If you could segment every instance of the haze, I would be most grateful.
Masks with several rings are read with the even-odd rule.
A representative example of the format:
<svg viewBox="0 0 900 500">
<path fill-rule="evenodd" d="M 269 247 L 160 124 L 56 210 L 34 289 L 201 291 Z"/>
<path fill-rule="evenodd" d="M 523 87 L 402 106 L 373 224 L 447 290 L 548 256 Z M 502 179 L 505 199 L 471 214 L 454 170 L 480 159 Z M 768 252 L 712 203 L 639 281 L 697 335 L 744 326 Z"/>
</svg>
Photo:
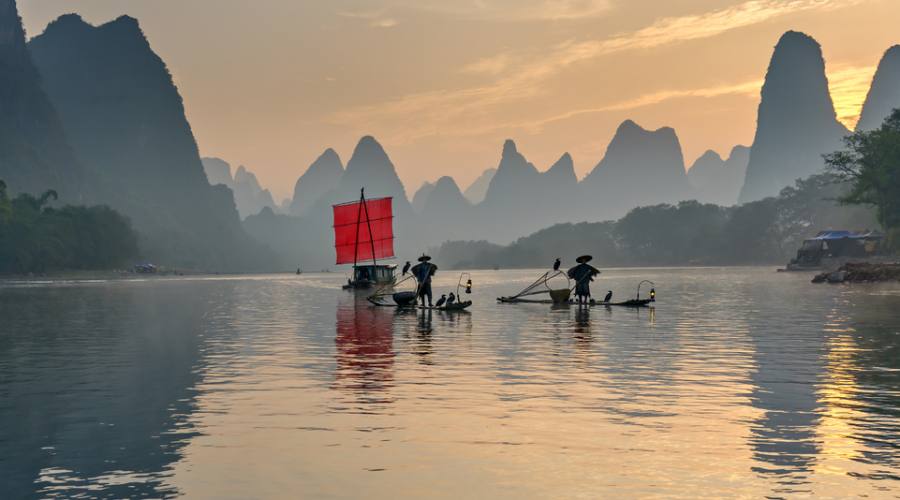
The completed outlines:
<svg viewBox="0 0 900 500">
<path fill-rule="evenodd" d="M 601 0 L 470 0 L 450 3 L 431 0 L 332 1 L 328 2 L 208 0 L 30 0 L 19 4 L 29 37 L 40 33 L 49 21 L 64 13 L 77 12 L 96 25 L 126 14 L 139 18 L 148 39 L 173 72 L 202 153 L 249 166 L 278 198 L 288 197 L 298 176 L 327 147 L 334 147 L 346 161 L 359 136 L 372 133 L 387 148 L 410 194 L 423 182 L 450 174 L 464 187 L 486 168 L 496 166 L 504 138 L 514 138 L 524 154 L 544 170 L 565 150 L 572 153 L 579 176 L 598 163 L 617 125 L 628 117 L 649 128 L 671 125 L 679 134 L 688 164 L 710 147 L 724 155 L 736 144 L 749 144 L 753 138 L 760 87 L 774 43 L 789 28 L 814 35 L 823 47 L 832 94 L 839 117 L 849 128 L 855 124 L 876 64 L 886 48 L 898 42 L 895 25 L 900 15 L 900 3 L 891 0 L 685 1 L 680 2 Z"/>
</svg>

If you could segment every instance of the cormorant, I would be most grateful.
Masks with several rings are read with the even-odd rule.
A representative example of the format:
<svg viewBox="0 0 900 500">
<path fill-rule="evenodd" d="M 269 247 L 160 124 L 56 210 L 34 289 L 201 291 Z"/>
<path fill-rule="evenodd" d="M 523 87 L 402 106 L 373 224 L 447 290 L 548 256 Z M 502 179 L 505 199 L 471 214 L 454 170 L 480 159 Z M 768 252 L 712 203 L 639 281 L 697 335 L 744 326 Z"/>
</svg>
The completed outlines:
<svg viewBox="0 0 900 500">
<path fill-rule="evenodd" d="M 613 293 L 610 291 L 609 290 L 604 299 L 604 302 L 608 303 L 611 301 Z"/>
<path fill-rule="evenodd" d="M 553 265 L 553 269 L 554 271 L 558 271 L 561 265 L 561 261 L 560 258 L 556 258 L 556 259 Z"/>
<path fill-rule="evenodd" d="M 447 299 L 446 305 L 449 306 L 451 305 L 455 302 L 456 298 L 455 294 L 452 291 L 449 295 L 449 296 Z"/>
<path fill-rule="evenodd" d="M 410 269 L 411 263 L 408 261 L 407 261 L 404 266 L 402 270 L 402 276 L 405 276 L 409 270 Z"/>
<path fill-rule="evenodd" d="M 444 294 L 439 298 L 435 304 L 435 307 L 439 307 L 443 306 L 447 299 L 446 295 Z"/>
</svg>

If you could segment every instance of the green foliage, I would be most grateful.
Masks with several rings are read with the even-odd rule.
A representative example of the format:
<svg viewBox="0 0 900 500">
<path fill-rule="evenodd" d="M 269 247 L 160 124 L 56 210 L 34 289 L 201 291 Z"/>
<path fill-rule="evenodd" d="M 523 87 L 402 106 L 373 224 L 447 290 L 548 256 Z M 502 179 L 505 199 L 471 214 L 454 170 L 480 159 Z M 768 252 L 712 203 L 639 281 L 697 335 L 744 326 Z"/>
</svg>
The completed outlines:
<svg viewBox="0 0 900 500">
<path fill-rule="evenodd" d="M 900 242 L 900 174 L 900 109 L 895 109 L 888 117 L 880 128 L 868 132 L 859 130 L 844 139 L 846 149 L 825 156 L 828 167 L 835 175 L 849 183 L 850 189 L 841 199 L 842 203 L 864 205 L 875 207 L 879 223 L 888 233 L 888 242 L 896 248 Z"/>
<path fill-rule="evenodd" d="M 0 273 L 13 273 L 44 272 L 56 270 L 72 270 L 107 269 L 124 264 L 138 253 L 136 236 L 128 220 L 107 206 L 67 206 L 56 208 L 47 206 L 51 199 L 56 200 L 56 191 L 48 190 L 39 197 L 24 193 L 10 200 L 6 193 L 6 185 L 0 180 Z"/>
<path fill-rule="evenodd" d="M 729 208 L 693 201 L 636 208 L 618 221 L 556 225 L 520 239 L 506 248 L 479 242 L 448 242 L 431 254 L 452 267 L 546 267 L 558 256 L 571 263 L 578 254 L 591 253 L 599 266 L 661 265 L 749 265 L 787 262 L 804 240 L 824 229 L 863 229 L 876 227 L 877 223 L 871 211 L 863 208 L 842 206 L 837 200 L 845 196 L 849 188 L 828 174 L 797 181 L 796 185 L 783 189 L 779 196 Z"/>
</svg>

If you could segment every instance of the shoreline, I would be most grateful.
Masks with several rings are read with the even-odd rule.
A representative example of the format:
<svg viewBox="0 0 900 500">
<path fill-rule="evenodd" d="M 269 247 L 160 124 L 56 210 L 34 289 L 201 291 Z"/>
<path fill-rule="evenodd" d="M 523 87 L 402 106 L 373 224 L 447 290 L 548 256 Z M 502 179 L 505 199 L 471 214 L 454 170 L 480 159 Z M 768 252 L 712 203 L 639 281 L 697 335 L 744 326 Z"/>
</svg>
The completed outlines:
<svg viewBox="0 0 900 500">
<path fill-rule="evenodd" d="M 823 272 L 818 274 L 812 279 L 811 283 L 829 283 L 833 284 L 842 283 L 881 283 L 900 282 L 900 262 L 895 260 L 892 262 L 848 262 L 842 265 L 835 270 Z"/>
</svg>

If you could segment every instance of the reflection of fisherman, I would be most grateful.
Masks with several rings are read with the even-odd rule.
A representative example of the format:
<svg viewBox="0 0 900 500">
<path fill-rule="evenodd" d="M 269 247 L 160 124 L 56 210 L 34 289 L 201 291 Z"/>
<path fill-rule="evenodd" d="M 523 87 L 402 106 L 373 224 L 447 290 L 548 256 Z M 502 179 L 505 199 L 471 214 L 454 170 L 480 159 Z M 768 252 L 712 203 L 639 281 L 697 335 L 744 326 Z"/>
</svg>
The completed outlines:
<svg viewBox="0 0 900 500">
<path fill-rule="evenodd" d="M 432 295 L 431 280 L 437 270 L 437 266 L 429 262 L 432 258 L 424 254 L 418 258 L 419 263 L 411 268 L 411 272 L 415 277 L 419 284 L 418 291 L 418 298 L 421 298 L 422 306 L 425 306 L 425 300 L 427 296 L 428 307 L 432 307 Z"/>
<path fill-rule="evenodd" d="M 567 270 L 568 277 L 576 281 L 575 292 L 577 302 L 588 302 L 591 296 L 589 282 L 601 271 L 587 264 L 593 257 L 589 255 L 584 255 L 575 260 L 579 264 Z"/>
</svg>

